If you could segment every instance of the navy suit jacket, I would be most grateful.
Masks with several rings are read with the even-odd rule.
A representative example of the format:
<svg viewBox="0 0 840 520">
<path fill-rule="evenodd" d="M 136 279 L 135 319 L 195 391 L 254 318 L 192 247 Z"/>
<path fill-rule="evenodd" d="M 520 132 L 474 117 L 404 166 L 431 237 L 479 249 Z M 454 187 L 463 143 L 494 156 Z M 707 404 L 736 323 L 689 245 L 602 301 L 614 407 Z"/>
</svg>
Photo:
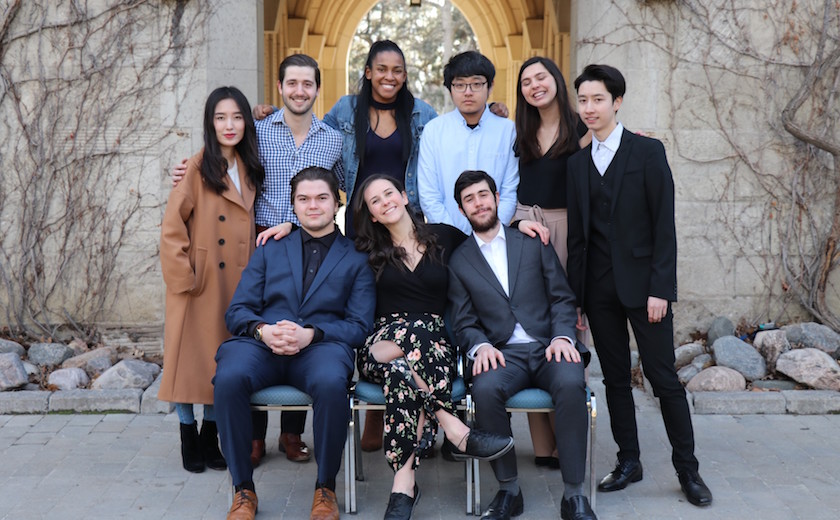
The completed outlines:
<svg viewBox="0 0 840 520">
<path fill-rule="evenodd" d="M 663 145 L 660 141 L 635 134 L 625 129 L 611 166 L 615 175 L 611 213 L 610 240 L 612 265 L 618 297 L 622 304 L 631 308 L 646 307 L 648 295 L 674 302 L 677 298 L 676 275 L 677 247 L 674 214 L 674 184 Z M 568 221 L 568 278 L 577 298 L 578 306 L 583 306 L 590 234 L 590 194 L 589 183 L 590 167 L 594 169 L 590 145 L 569 158 L 567 165 Z"/>
<path fill-rule="evenodd" d="M 324 332 L 323 342 L 341 343 L 354 349 L 362 345 L 372 330 L 375 305 L 375 284 L 373 274 L 367 263 L 367 256 L 355 250 L 350 241 L 339 233 L 324 259 L 307 293 L 302 294 L 303 276 L 303 258 L 301 232 L 297 230 L 280 241 L 269 240 L 265 245 L 256 249 L 243 273 L 225 317 L 227 328 L 235 336 L 246 336 L 249 322 L 260 321 L 272 324 L 283 319 L 300 324 L 316 326 Z M 263 344 L 251 338 L 256 343 Z"/>
</svg>

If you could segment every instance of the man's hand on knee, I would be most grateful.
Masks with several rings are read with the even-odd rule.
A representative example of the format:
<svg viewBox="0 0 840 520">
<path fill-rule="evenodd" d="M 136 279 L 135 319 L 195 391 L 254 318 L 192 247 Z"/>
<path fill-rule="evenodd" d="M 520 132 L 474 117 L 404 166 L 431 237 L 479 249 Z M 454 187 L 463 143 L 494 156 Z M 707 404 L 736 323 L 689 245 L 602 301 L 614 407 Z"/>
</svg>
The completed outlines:
<svg viewBox="0 0 840 520">
<path fill-rule="evenodd" d="M 473 376 L 475 376 L 483 372 L 487 372 L 491 369 L 496 370 L 500 364 L 500 366 L 505 367 L 505 360 L 503 354 L 498 349 L 488 344 L 479 348 L 475 354 L 472 372 Z"/>
<path fill-rule="evenodd" d="M 559 363 L 563 358 L 568 362 L 572 362 L 577 363 L 581 361 L 581 357 L 574 345 L 565 338 L 555 338 L 546 349 L 545 353 L 547 361 L 551 362 L 553 360 Z"/>
</svg>

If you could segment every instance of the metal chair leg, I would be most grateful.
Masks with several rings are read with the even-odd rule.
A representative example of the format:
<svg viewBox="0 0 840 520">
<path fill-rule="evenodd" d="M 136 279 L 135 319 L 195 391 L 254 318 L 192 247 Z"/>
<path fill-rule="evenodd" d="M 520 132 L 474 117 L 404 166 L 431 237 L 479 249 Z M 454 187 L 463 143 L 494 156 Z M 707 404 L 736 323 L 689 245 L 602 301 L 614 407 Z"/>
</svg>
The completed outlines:
<svg viewBox="0 0 840 520">
<path fill-rule="evenodd" d="M 596 511 L 596 504 L 597 490 L 595 470 L 595 456 L 596 434 L 597 402 L 593 392 L 590 397 L 590 404 L 589 408 L 590 420 L 590 448 L 589 452 L 590 460 L 590 502 L 593 512 Z"/>
</svg>

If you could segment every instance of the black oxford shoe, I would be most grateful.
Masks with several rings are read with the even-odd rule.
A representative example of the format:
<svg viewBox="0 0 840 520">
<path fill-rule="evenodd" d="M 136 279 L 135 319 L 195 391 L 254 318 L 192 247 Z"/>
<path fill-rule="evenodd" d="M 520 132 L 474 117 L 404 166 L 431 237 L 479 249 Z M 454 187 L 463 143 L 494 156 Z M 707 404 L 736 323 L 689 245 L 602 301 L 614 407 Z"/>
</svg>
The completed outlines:
<svg viewBox="0 0 840 520">
<path fill-rule="evenodd" d="M 625 460 L 618 463 L 613 471 L 602 479 L 598 486 L 598 490 L 604 492 L 614 491 L 624 489 L 630 483 L 641 481 L 643 477 L 642 464 L 637 460 Z"/>
<path fill-rule="evenodd" d="M 710 505 L 713 499 L 711 492 L 700 476 L 698 472 L 691 470 L 683 470 L 678 473 L 678 478 L 683 492 L 690 503 L 696 506 L 704 507 Z"/>
<path fill-rule="evenodd" d="M 585 496 L 581 495 L 571 497 L 568 501 L 564 496 L 561 502 L 561 520 L 597 520 L 597 517 L 592 509 L 588 500 Z"/>
<path fill-rule="evenodd" d="M 494 460 L 504 455 L 514 447 L 514 437 L 505 436 L 474 429 L 470 429 L 466 442 L 465 450 L 461 451 L 456 447 L 452 447 L 451 454 L 456 461 L 461 461 L 471 458 L 488 461 Z"/>
<path fill-rule="evenodd" d="M 487 520 L 508 520 L 512 517 L 518 516 L 522 514 L 524 509 L 524 503 L 521 490 L 515 497 L 512 493 L 499 490 L 486 511 L 482 514 L 481 518 Z"/>
<path fill-rule="evenodd" d="M 414 490 L 414 497 L 410 497 L 403 493 L 391 493 L 386 511 L 385 510 L 384 520 L 410 520 L 414 509 L 418 502 L 420 497 L 420 492 L 418 487 L 415 483 Z"/>
</svg>

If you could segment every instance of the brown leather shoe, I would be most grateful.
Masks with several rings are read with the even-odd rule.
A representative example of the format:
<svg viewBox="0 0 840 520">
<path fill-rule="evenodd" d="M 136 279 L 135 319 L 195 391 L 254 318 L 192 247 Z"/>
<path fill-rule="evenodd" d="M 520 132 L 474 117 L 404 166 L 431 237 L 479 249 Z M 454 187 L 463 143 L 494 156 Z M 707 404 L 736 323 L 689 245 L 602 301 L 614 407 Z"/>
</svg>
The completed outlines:
<svg viewBox="0 0 840 520">
<path fill-rule="evenodd" d="M 264 440 L 252 440 L 252 450 L 250 455 L 250 459 L 253 469 L 260 465 L 262 459 L 266 454 L 266 448 Z"/>
<path fill-rule="evenodd" d="M 318 487 L 315 491 L 311 513 L 310 520 L 339 520 L 339 510 L 335 492 L 325 487 Z"/>
<path fill-rule="evenodd" d="M 383 444 L 384 411 L 380 410 L 367 410 L 365 416 L 364 429 L 360 443 L 362 450 L 366 452 L 372 452 L 380 450 Z"/>
<path fill-rule="evenodd" d="M 244 489 L 235 494 L 232 505 L 227 516 L 227 520 L 254 520 L 257 511 L 258 501 L 255 492 Z"/>
<path fill-rule="evenodd" d="M 288 459 L 295 462 L 305 462 L 310 460 L 311 456 L 308 446 L 302 441 L 300 435 L 287 433 L 280 434 L 278 445 L 280 452 L 285 452 Z"/>
</svg>

